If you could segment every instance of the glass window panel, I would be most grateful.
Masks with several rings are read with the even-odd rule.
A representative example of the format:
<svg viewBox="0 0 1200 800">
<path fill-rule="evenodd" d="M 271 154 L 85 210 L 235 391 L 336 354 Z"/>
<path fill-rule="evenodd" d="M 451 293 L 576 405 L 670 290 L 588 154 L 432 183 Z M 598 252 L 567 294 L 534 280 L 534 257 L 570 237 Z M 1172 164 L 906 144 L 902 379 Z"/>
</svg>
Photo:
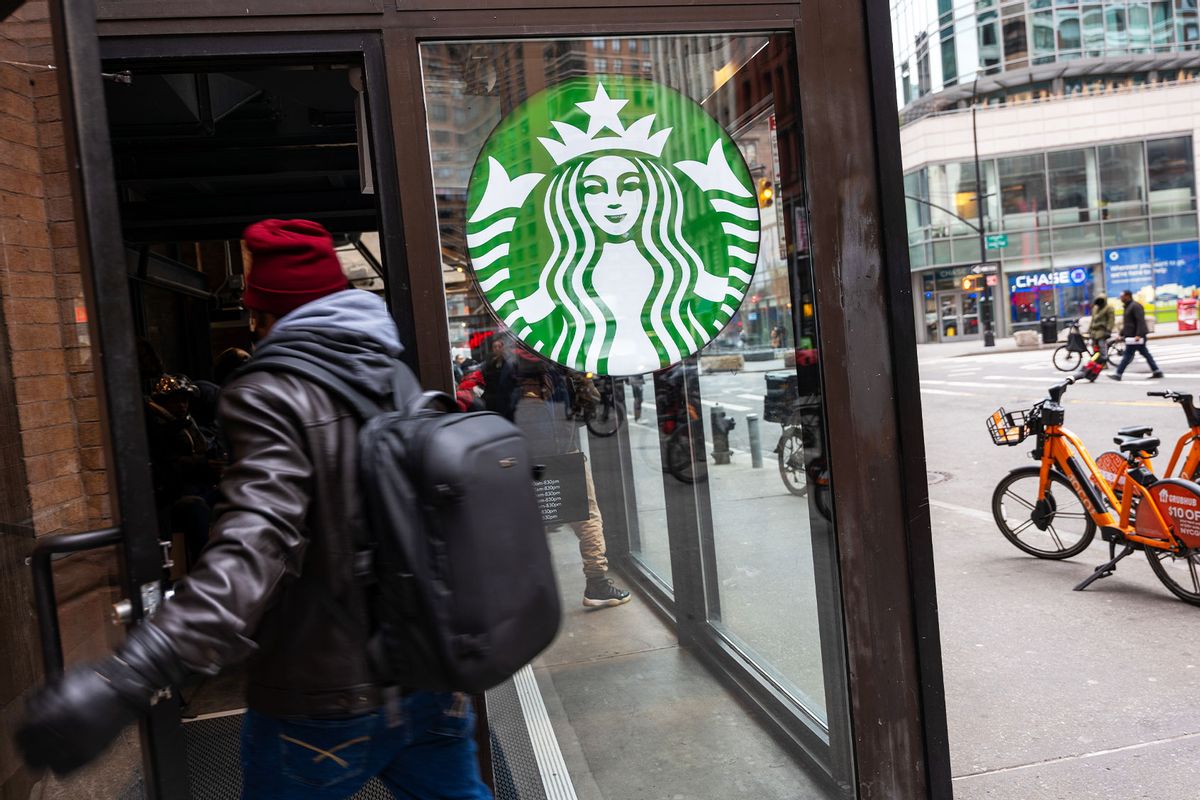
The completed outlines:
<svg viewBox="0 0 1200 800">
<path fill-rule="evenodd" d="M 981 14 L 977 29 L 978 35 L 980 65 L 986 69 L 998 66 L 1001 62 L 1000 41 L 997 22 L 983 22 Z"/>
<path fill-rule="evenodd" d="M 1046 178 L 1043 156 L 1039 154 L 997 159 L 999 174 L 1002 210 L 1005 228 L 1018 230 L 1034 228 L 1046 224 Z"/>
<path fill-rule="evenodd" d="M 953 28 L 947 28 L 942 33 L 940 40 L 940 50 L 942 66 L 942 80 L 944 85 L 950 85 L 957 81 L 957 60 L 955 46 L 955 38 L 953 34 Z"/>
<path fill-rule="evenodd" d="M 1148 2 L 1130 2 L 1128 9 L 1129 46 L 1132 53 L 1144 53 L 1149 51 L 1151 39 L 1150 9 Z"/>
<path fill-rule="evenodd" d="M 1045 63 L 1054 60 L 1056 49 L 1056 38 L 1054 22 L 1054 13 L 1050 10 L 1038 11 L 1032 14 L 1032 34 L 1034 63 Z"/>
<path fill-rule="evenodd" d="M 1155 242 L 1198 238 L 1197 217 L 1194 213 L 1167 217 L 1157 217 L 1152 220 L 1153 236 Z"/>
<path fill-rule="evenodd" d="M 1028 53 L 1027 30 L 1024 15 L 1004 20 L 1003 29 L 1005 60 L 1008 68 L 1017 68 L 1025 65 Z"/>
<path fill-rule="evenodd" d="M 1147 158 L 1149 173 L 1150 207 L 1151 213 L 1167 213 L 1194 209 L 1195 189 L 1192 137 L 1186 136 L 1167 139 L 1147 141 Z"/>
<path fill-rule="evenodd" d="M 1084 5 L 1082 9 L 1081 16 L 1082 20 L 1083 48 L 1086 57 L 1099 57 L 1104 55 L 1105 34 L 1103 6 L 1097 5 Z"/>
<path fill-rule="evenodd" d="M 1142 143 L 1137 143 L 1100 146 L 1098 150 L 1099 155 L 1101 186 L 1101 205 L 1106 219 L 1145 215 L 1146 211 L 1146 178 Z"/>
<path fill-rule="evenodd" d="M 1104 238 L 1106 247 L 1117 245 L 1141 244 L 1150 242 L 1150 226 L 1147 220 L 1142 219 L 1115 223 L 1104 223 Z"/>
<path fill-rule="evenodd" d="M 921 244 L 909 247 L 910 263 L 910 269 L 917 269 L 927 266 L 929 262 L 927 245 Z"/>
<path fill-rule="evenodd" d="M 757 367 L 732 373 L 700 370 L 694 359 L 640 378 L 592 379 L 532 355 L 547 344 L 535 339 L 519 361 L 511 355 L 547 314 L 563 315 L 564 303 L 589 297 L 606 324 L 642 330 L 640 311 L 662 272 L 629 252 L 651 252 L 639 237 L 665 226 L 646 225 L 615 234 L 587 199 L 593 187 L 618 196 L 638 191 L 630 184 L 575 186 L 569 182 L 606 156 L 583 152 L 570 156 L 539 143 L 561 134 L 550 118 L 587 131 L 589 110 L 573 97 L 550 100 L 518 128 L 505 128 L 516 109 L 536 108 L 540 92 L 572 79 L 579 96 L 598 104 L 595 76 L 629 48 L 609 38 L 512 41 L 423 42 L 421 56 L 426 104 L 454 105 L 454 142 L 433 140 L 434 186 L 452 343 L 493 368 L 483 396 L 505 405 L 526 431 L 536 456 L 584 454 L 595 514 L 547 529 L 565 598 L 563 632 L 545 658 L 543 691 L 555 691 L 556 731 L 584 765 L 610 765 L 587 773 L 588 795 L 599 800 L 644 794 L 647 777 L 614 764 L 610 715 L 635 721 L 621 731 L 622 746 L 653 751 L 694 725 L 706 736 L 717 718 L 723 747 L 740 754 L 716 776 L 670 762 L 652 777 L 689 796 L 738 796 L 750 785 L 756 798 L 828 797 L 745 710 L 755 692 L 728 689 L 709 673 L 696 642 L 732 645 L 738 670 L 770 684 L 771 697 L 787 699 L 794 723 L 820 732 L 845 711 L 838 597 L 829 592 L 834 543 L 818 365 L 786 367 L 782 352 L 814 349 L 819 337 L 804 236 L 803 139 L 795 109 L 782 110 L 776 127 L 769 85 L 797 85 L 792 38 L 786 34 L 639 37 L 637 51 L 647 77 L 677 94 L 629 76 L 605 76 L 603 84 L 615 101 L 593 113 L 611 113 L 628 129 L 653 104 L 657 128 L 673 130 L 662 156 L 642 150 L 653 184 L 677 187 L 682 241 L 701 253 L 701 265 L 722 264 L 696 226 L 713 222 L 701 188 L 675 167 L 679 159 L 707 158 L 716 119 L 745 161 L 750 174 L 774 184 L 771 204 L 743 204 L 737 217 L 758 224 L 759 248 L 745 299 L 701 357 L 736 355 Z M 487 309 L 478 287 L 499 285 L 526 301 L 538 291 L 551 260 L 550 228 L 566 237 L 589 231 L 594 262 L 581 246 L 557 269 L 591 273 L 595 284 L 560 292 L 541 317 L 507 329 Z M 619 583 L 636 582 L 673 602 L 686 637 L 639 599 L 606 617 L 587 615 L 580 603 L 586 575 L 597 570 L 596 525 Z M 730 463 L 715 463 L 710 410 L 719 404 L 735 422 Z M 525 198 L 495 194 L 496 206 L 482 213 L 493 161 L 504 166 L 511 185 L 524 176 Z M 762 368 L 792 387 L 780 416 L 769 416 L 762 398 L 773 385 Z M 768 470 L 751 467 L 747 414 L 758 414 Z M 632 670 L 671 690 L 645 697 L 622 689 Z M 649 192 L 622 199 L 644 217 L 673 213 L 647 199 Z M 705 715 L 677 715 L 679 696 L 695 697 Z M 555 317 L 555 329 L 565 333 L 599 323 Z M 619 263 L 623 280 L 604 289 L 599 274 Z M 852 763 L 848 741 L 833 741 L 835 763 Z M 480 62 L 503 70 L 492 83 L 478 80 Z M 810 474 L 822 480 L 800 495 L 784 480 L 806 482 Z M 770 450 L 778 440 L 791 468 L 782 471 Z M 556 206 L 544 202 L 554 186 L 572 203 Z M 532 315 L 547 307 L 517 303 L 517 312 Z M 748 501 L 756 504 L 755 526 L 745 525 Z M 630 289 L 630 277 L 647 277 L 646 289 Z M 596 691 L 608 698 L 602 709 L 593 704 Z"/>
<path fill-rule="evenodd" d="M 1108 53 L 1119 53 L 1127 51 L 1128 46 L 1127 16 L 1125 7 L 1118 5 L 1110 5 L 1105 8 L 1105 48 Z"/>
<path fill-rule="evenodd" d="M 1093 210 L 1099 206 L 1099 183 L 1094 149 L 1090 149 L 1050 152 L 1047 157 L 1048 164 L 1051 213 L 1051 224 L 1056 225 L 1091 221 Z"/>
<path fill-rule="evenodd" d="M 1168 0 L 1151 3 L 1152 42 L 1156 50 L 1167 50 L 1173 40 L 1173 26 L 1172 3 Z"/>
<path fill-rule="evenodd" d="M 932 263 L 942 265 L 952 263 L 951 248 L 949 241 L 934 241 L 932 244 Z"/>
<path fill-rule="evenodd" d="M 1060 253 L 1071 250 L 1088 249 L 1098 249 L 1101 245 L 1101 232 L 1099 224 L 1057 228 L 1052 230 L 1052 248 L 1055 253 Z"/>
<path fill-rule="evenodd" d="M 1078 51 L 1082 44 L 1079 10 L 1075 8 L 1063 8 L 1056 11 L 1057 22 L 1058 48 L 1063 51 Z"/>
<path fill-rule="evenodd" d="M 952 260 L 957 263 L 969 262 L 974 263 L 980 263 L 981 259 L 979 238 L 977 236 L 973 238 L 957 238 L 952 241 Z"/>
</svg>

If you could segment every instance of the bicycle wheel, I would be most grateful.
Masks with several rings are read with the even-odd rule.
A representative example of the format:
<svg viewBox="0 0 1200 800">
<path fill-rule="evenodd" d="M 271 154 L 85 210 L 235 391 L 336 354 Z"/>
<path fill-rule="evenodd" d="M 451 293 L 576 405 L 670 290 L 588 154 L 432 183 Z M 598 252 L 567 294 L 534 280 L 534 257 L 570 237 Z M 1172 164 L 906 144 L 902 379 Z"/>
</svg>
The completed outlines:
<svg viewBox="0 0 1200 800">
<path fill-rule="evenodd" d="M 624 420 L 624 414 L 622 406 L 614 403 L 604 403 L 596 410 L 594 414 L 587 422 L 587 428 L 594 435 L 598 437 L 608 437 L 614 435 L 620 427 Z"/>
<path fill-rule="evenodd" d="M 1082 360 L 1082 354 L 1068 350 L 1066 345 L 1062 345 L 1055 350 L 1052 357 L 1052 361 L 1055 367 L 1060 371 L 1069 372 L 1076 370 L 1079 366 Z"/>
<path fill-rule="evenodd" d="M 1109 359 L 1116 358 L 1119 360 L 1123 355 L 1125 350 L 1126 344 L 1123 338 L 1117 338 L 1110 341 L 1108 346 L 1107 353 Z"/>
<path fill-rule="evenodd" d="M 1169 552 L 1146 547 L 1145 553 L 1155 574 L 1168 590 L 1184 601 L 1194 605 L 1200 605 L 1200 551 L 1192 551 L 1185 555 L 1176 555 Z"/>
<path fill-rule="evenodd" d="M 794 427 L 783 438 L 777 450 L 778 465 L 781 477 L 788 491 L 792 494 L 798 496 L 803 496 L 808 492 L 807 477 L 803 457 L 802 436 L 801 431 L 798 427 Z"/>
<path fill-rule="evenodd" d="M 664 456 L 668 472 L 677 479 L 685 483 L 694 483 L 696 479 L 696 467 L 691 448 L 686 432 L 686 427 L 681 427 L 672 433 L 666 442 Z"/>
<path fill-rule="evenodd" d="M 1095 537 L 1096 526 L 1085 507 L 1064 476 L 1056 472 L 1050 474 L 1051 485 L 1042 501 L 1037 500 L 1040 467 L 1032 466 L 1014 470 L 997 485 L 992 500 L 993 516 L 1002 534 L 1020 550 L 1040 558 L 1051 559 L 1066 559 L 1083 552 Z"/>
</svg>

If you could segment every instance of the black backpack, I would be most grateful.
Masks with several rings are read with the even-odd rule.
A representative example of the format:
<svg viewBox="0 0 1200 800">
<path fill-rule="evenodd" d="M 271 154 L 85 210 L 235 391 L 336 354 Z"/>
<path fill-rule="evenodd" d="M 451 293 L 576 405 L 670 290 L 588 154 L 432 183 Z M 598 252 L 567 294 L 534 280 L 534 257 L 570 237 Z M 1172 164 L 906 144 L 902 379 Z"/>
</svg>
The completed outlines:
<svg viewBox="0 0 1200 800">
<path fill-rule="evenodd" d="M 554 639 L 560 624 L 560 601 L 539 506 L 533 489 L 534 470 L 523 435 L 511 422 L 491 412 L 459 413 L 453 400 L 443 393 L 424 392 L 408 367 L 399 363 L 393 382 L 395 410 L 386 410 L 324 368 L 302 357 L 263 354 L 247 364 L 243 371 L 289 372 L 320 386 L 347 405 L 364 421 L 359 433 L 359 481 L 368 521 L 358 560 L 360 577 L 371 584 L 373 627 L 370 657 L 382 681 L 411 689 L 480 692 L 501 683 L 538 655 Z"/>
</svg>

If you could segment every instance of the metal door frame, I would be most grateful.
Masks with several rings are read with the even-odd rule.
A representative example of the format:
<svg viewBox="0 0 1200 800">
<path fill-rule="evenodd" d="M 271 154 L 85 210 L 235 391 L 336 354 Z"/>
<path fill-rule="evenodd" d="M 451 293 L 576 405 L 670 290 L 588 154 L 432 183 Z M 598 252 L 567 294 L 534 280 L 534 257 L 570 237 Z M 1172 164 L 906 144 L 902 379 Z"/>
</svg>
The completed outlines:
<svg viewBox="0 0 1200 800">
<path fill-rule="evenodd" d="M 405 204 L 402 241 L 392 243 L 389 263 L 402 253 L 415 268 L 398 276 L 410 308 L 424 317 L 411 339 L 425 384 L 444 388 L 449 384 L 448 339 L 417 43 L 425 39 L 687 33 L 787 30 L 795 36 L 801 107 L 805 109 L 804 158 L 810 208 L 811 255 L 821 327 L 822 366 L 837 524 L 836 556 L 846 649 L 854 770 L 860 797 L 950 798 L 951 790 L 916 362 L 888 10 L 884 0 L 735 3 L 675 0 L 500 0 L 483 8 L 476 0 L 365 0 L 349 7 L 341 0 L 209 0 L 193 3 L 105 2 L 105 19 L 96 23 L 94 0 L 55 0 L 51 5 L 79 232 L 82 268 L 92 330 L 115 508 L 125 532 L 155 530 L 153 502 L 137 490 L 150 480 L 141 408 L 126 395 L 137 370 L 124 272 L 108 266 L 123 263 L 97 38 L 158 39 L 161 47 L 174 47 L 183 35 L 246 42 L 283 33 L 304 34 L 307 48 L 331 31 L 382 38 L 377 64 L 385 71 L 392 154 L 404 152 L 406 170 L 395 177 Z M 169 704 L 160 704 L 142 732 L 151 798 L 186 798 L 186 771 L 155 768 L 182 764 L 182 739 Z M 160 558 L 155 536 L 124 536 L 127 590 L 157 576 Z M 377 173 L 384 175 L 385 147 L 376 139 Z"/>
</svg>

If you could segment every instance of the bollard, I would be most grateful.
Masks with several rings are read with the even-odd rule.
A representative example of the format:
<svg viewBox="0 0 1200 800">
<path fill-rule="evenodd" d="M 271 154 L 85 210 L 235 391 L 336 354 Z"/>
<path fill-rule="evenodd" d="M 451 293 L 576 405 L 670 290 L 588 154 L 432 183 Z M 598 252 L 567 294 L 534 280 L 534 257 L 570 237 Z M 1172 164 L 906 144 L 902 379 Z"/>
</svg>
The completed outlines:
<svg viewBox="0 0 1200 800">
<path fill-rule="evenodd" d="M 731 463 L 731 452 L 729 448 L 729 441 L 728 434 L 735 426 L 735 420 L 727 417 L 722 407 L 718 405 L 712 409 L 710 416 L 713 444 L 713 453 L 714 463 L 720 465 L 726 465 Z"/>
<path fill-rule="evenodd" d="M 762 468 L 763 464 L 761 449 L 761 440 L 758 415 L 750 414 L 746 417 L 752 468 Z"/>
</svg>

